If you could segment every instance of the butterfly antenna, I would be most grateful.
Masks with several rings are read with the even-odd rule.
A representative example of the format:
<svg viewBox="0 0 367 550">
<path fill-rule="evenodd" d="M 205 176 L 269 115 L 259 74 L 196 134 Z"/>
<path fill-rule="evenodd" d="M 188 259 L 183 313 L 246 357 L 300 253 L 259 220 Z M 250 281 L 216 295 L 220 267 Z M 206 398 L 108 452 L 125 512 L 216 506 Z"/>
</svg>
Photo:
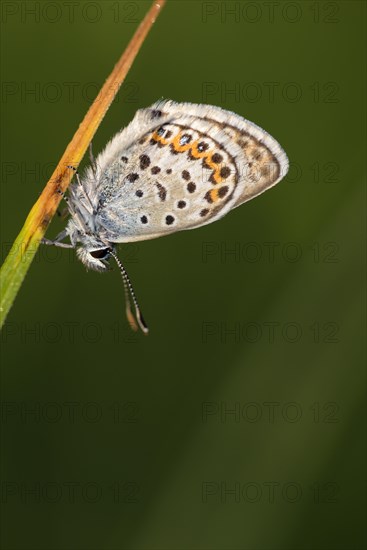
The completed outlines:
<svg viewBox="0 0 367 550">
<path fill-rule="evenodd" d="M 136 331 L 138 328 L 134 317 L 131 310 L 130 297 L 131 296 L 135 309 L 136 314 L 136 318 L 140 327 L 144 334 L 148 334 L 149 330 L 147 325 L 142 315 L 131 283 L 128 275 L 124 267 L 115 253 L 110 249 L 110 254 L 115 260 L 120 270 L 122 277 L 124 285 L 125 296 L 126 304 L 126 315 L 129 323 L 132 329 Z"/>
</svg>

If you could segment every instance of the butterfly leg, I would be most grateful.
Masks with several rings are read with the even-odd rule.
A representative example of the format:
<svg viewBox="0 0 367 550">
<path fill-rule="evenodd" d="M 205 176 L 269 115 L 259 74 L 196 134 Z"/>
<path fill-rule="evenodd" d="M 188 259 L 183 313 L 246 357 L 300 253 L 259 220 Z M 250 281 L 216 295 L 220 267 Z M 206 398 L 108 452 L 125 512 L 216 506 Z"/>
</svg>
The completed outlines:
<svg viewBox="0 0 367 550">
<path fill-rule="evenodd" d="M 57 193 L 61 195 L 65 202 L 67 206 L 61 212 L 58 208 L 56 212 L 57 214 L 62 219 L 64 219 L 68 214 L 72 214 L 75 212 L 74 211 L 71 207 L 69 200 L 65 193 L 60 189 L 58 187 L 57 192 Z M 76 169 L 70 166 L 69 167 L 69 168 L 73 168 L 74 170 Z"/>
<path fill-rule="evenodd" d="M 67 233 L 64 229 L 55 239 L 56 240 L 51 240 L 44 238 L 41 239 L 41 243 L 46 245 L 55 246 L 63 248 L 74 248 L 74 246 L 73 245 L 69 243 L 65 243 L 61 242 L 63 239 L 67 237 Z"/>
<path fill-rule="evenodd" d="M 56 212 L 57 216 L 61 218 L 63 221 L 66 218 L 69 213 L 69 211 L 68 207 L 66 207 L 61 210 L 59 208 Z"/>
</svg>

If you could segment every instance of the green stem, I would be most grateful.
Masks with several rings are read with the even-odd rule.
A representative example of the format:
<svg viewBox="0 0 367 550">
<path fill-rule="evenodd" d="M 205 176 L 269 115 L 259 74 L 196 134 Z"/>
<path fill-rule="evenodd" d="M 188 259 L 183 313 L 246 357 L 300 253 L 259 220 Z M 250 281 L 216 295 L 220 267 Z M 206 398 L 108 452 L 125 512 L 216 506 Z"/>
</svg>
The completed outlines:
<svg viewBox="0 0 367 550">
<path fill-rule="evenodd" d="M 64 153 L 59 163 L 39 198 L 31 210 L 5 261 L 0 270 L 0 290 L 1 294 L 0 307 L 0 328 L 2 327 L 36 253 L 41 239 L 44 235 L 61 199 L 60 190 L 64 192 L 69 185 L 73 172 L 67 168 L 69 165 L 78 166 L 103 118 L 125 78 L 150 29 L 164 4 L 166 0 L 155 0 L 150 9 L 136 31 L 133 37 L 103 86 L 100 93 L 88 111 L 73 138 Z"/>
</svg>

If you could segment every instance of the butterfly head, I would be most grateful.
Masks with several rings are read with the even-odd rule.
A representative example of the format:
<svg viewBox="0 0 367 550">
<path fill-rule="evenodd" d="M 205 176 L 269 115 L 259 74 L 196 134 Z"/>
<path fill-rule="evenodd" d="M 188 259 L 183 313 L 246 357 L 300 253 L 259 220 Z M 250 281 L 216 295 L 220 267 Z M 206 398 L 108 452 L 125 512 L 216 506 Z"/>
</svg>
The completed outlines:
<svg viewBox="0 0 367 550">
<path fill-rule="evenodd" d="M 78 257 L 84 264 L 88 268 L 97 271 L 101 272 L 106 271 L 110 269 L 109 262 L 111 255 L 112 250 L 112 246 L 106 246 L 106 244 L 101 242 L 99 245 L 96 243 L 90 243 L 88 246 L 87 242 L 84 242 L 83 245 L 78 247 L 76 251 Z"/>
<path fill-rule="evenodd" d="M 69 221 L 66 231 L 70 238 L 72 244 L 76 249 L 77 256 L 88 269 L 90 269 L 101 272 L 107 271 L 110 269 L 109 262 L 114 246 L 107 240 L 94 232 L 92 222 L 89 227 L 86 223 L 76 223 L 80 222 L 80 218 L 77 220 L 72 216 Z"/>
</svg>

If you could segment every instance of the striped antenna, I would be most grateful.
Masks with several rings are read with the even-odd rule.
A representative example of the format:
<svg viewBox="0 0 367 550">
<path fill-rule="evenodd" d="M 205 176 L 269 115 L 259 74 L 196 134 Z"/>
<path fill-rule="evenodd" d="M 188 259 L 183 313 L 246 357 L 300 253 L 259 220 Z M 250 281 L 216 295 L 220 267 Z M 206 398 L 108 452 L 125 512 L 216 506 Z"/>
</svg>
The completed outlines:
<svg viewBox="0 0 367 550">
<path fill-rule="evenodd" d="M 135 332 L 138 328 L 136 322 L 137 321 L 139 326 L 144 334 L 148 334 L 149 330 L 147 325 L 142 315 L 131 283 L 128 275 L 124 267 L 117 256 L 110 248 L 109 252 L 116 262 L 120 270 L 122 277 L 124 285 L 126 304 L 126 316 L 131 327 Z M 131 311 L 130 297 L 131 296 L 135 309 L 136 317 L 136 321 Z"/>
</svg>

